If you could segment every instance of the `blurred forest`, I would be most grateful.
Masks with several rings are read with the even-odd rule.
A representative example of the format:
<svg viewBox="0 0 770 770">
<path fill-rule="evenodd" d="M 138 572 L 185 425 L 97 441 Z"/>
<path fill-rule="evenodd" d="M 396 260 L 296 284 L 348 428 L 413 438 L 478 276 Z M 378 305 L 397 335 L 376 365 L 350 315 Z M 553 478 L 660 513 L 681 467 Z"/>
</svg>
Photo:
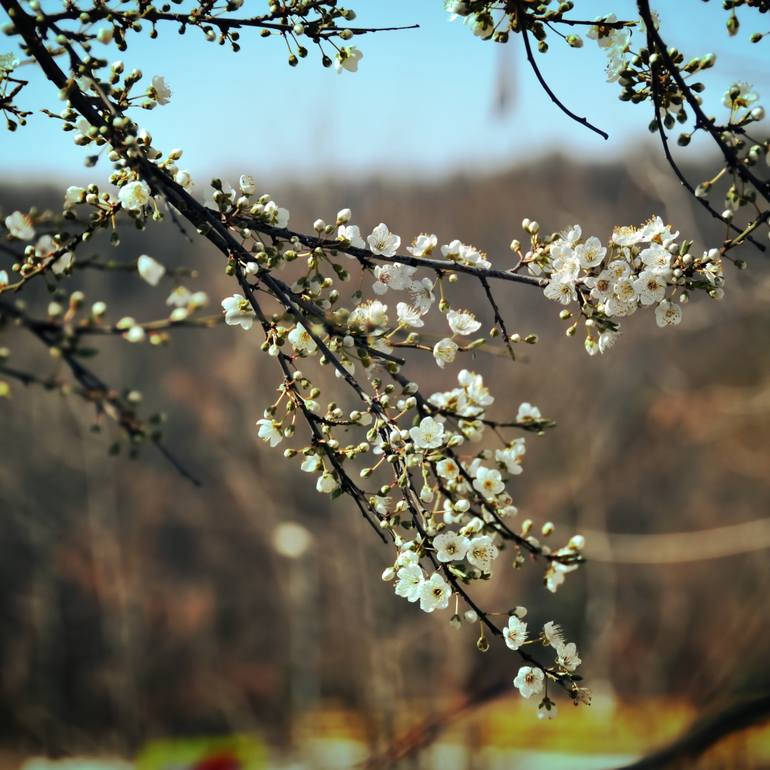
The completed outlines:
<svg viewBox="0 0 770 770">
<path fill-rule="evenodd" d="M 220 325 L 211 330 L 179 329 L 164 350 L 103 338 L 94 366 L 108 381 L 129 383 L 143 393 L 145 407 L 168 412 L 167 443 L 204 483 L 197 490 L 148 446 L 137 460 L 108 456 L 112 432 L 92 433 L 93 414 L 76 401 L 14 385 L 11 399 L 0 401 L 0 744 L 55 753 L 98 749 L 129 753 L 153 736 L 258 732 L 274 745 L 295 745 L 306 736 L 341 730 L 379 752 L 404 729 L 500 682 L 503 707 L 514 698 L 515 661 L 501 649 L 479 654 L 472 626 L 457 630 L 401 601 L 379 577 L 392 552 L 375 539 L 345 499 L 332 504 L 292 462 L 257 440 L 255 425 L 279 380 L 272 360 L 258 353 L 258 336 Z M 533 627 L 557 616 L 580 648 L 586 679 L 595 691 L 594 711 L 611 718 L 630 706 L 648 709 L 630 728 L 640 752 L 703 710 L 770 688 L 767 542 L 770 495 L 770 277 L 766 256 L 747 254 L 749 270 L 727 269 L 726 299 L 719 303 L 702 298 L 685 307 L 682 327 L 660 331 L 648 313 L 629 319 L 615 348 L 602 357 L 587 357 L 580 338 L 567 339 L 555 305 L 525 286 L 497 290 L 512 331 L 540 334 L 540 345 L 521 347 L 518 364 L 480 350 L 472 366 L 498 382 L 495 414 L 511 414 L 522 400 L 536 403 L 559 427 L 543 436 L 529 436 L 525 472 L 512 489 L 521 516 L 554 521 L 559 542 L 574 531 L 587 535 L 589 563 L 553 596 L 544 590 L 538 569 L 503 570 L 483 588 L 485 606 L 527 605 Z M 425 230 L 476 244 L 501 265 L 525 215 L 539 220 L 548 231 L 580 222 L 585 233 L 607 237 L 614 223 L 638 223 L 657 212 L 703 246 L 719 245 L 723 238 L 653 156 L 642 148 L 625 164 L 587 164 L 555 156 L 485 176 L 458 175 L 420 182 L 404 179 L 265 185 L 301 229 L 347 205 L 363 227 L 382 221 L 406 238 Z M 126 235 L 115 256 L 127 260 L 147 252 L 168 266 L 190 265 L 199 272 L 184 285 L 208 292 L 212 314 L 232 288 L 218 255 L 168 225 Z M 149 291 L 135 274 L 89 272 L 88 300 L 105 299 L 115 319 L 144 296 L 144 320 L 164 317 L 166 290 Z M 301 523 L 313 536 L 308 555 L 291 559 L 274 548 L 276 526 L 286 521 Z M 63 189 L 38 190 L 1 186 L 0 211 L 60 202 Z M 421 362 L 406 372 L 432 389 L 444 389 L 451 375 Z M 557 722 L 521 728 L 555 736 L 581 715 L 565 704 Z M 662 535 L 731 527 L 686 539 Z M 466 303 L 483 309 L 483 297 L 472 294 Z M 597 738 L 594 749 L 618 749 Z M 491 716 L 478 729 L 495 730 Z"/>
</svg>

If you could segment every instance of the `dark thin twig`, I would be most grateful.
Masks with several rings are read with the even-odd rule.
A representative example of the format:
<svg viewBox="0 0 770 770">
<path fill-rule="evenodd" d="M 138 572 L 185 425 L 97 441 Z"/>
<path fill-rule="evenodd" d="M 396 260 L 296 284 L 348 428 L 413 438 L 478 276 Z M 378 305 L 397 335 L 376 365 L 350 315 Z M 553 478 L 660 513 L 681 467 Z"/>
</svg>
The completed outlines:
<svg viewBox="0 0 770 770">
<path fill-rule="evenodd" d="M 766 201 L 770 202 L 770 183 L 761 180 L 757 177 L 740 161 L 732 148 L 724 141 L 712 120 L 704 112 L 699 101 L 688 86 L 681 73 L 673 61 L 666 45 L 655 26 L 648 0 L 637 0 L 637 6 L 656 50 L 670 75 L 680 90 L 696 117 L 696 126 L 705 130 L 713 139 L 722 153 L 728 166 L 736 171 L 743 180 L 752 184 Z"/>
<path fill-rule="evenodd" d="M 695 189 L 686 177 L 672 155 L 668 136 L 660 116 L 662 101 L 657 76 L 660 66 L 659 62 L 655 61 L 650 64 L 650 77 L 655 123 L 661 142 L 666 160 L 677 178 L 693 197 L 702 206 L 716 219 L 724 224 L 730 229 L 739 234 L 744 232 L 733 223 L 725 218 L 704 198 L 697 195 Z M 654 27 L 646 24 L 649 51 L 656 47 L 652 31 Z M 748 240 L 763 253 L 766 249 L 764 245 L 747 235 L 744 239 Z M 730 244 L 729 249 L 737 244 L 734 239 Z M 727 247 L 723 246 L 722 254 L 726 253 Z"/>
<path fill-rule="evenodd" d="M 509 353 L 511 359 L 515 361 L 516 359 L 514 351 L 506 325 L 503 317 L 495 300 L 488 282 L 485 278 L 481 278 L 480 281 L 483 287 L 488 300 L 493 310 L 495 321 L 500 331 L 503 336 L 505 345 Z"/>
<path fill-rule="evenodd" d="M 529 37 L 529 33 L 526 24 L 526 13 L 520 4 L 519 6 L 519 13 L 521 20 L 521 32 L 526 52 L 527 59 L 537 79 L 553 103 L 563 112 L 576 122 L 586 127 L 601 136 L 606 140 L 609 139 L 609 134 L 593 124 L 584 117 L 579 116 L 568 108 L 556 95 L 550 87 L 541 72 L 534 58 Z"/>
</svg>

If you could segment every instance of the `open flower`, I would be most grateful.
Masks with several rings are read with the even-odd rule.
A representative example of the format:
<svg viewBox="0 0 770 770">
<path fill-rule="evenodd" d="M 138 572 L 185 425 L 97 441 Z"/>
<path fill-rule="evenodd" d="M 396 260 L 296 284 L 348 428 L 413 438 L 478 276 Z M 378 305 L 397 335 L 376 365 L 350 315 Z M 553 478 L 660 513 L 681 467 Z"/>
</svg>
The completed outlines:
<svg viewBox="0 0 770 770">
<path fill-rule="evenodd" d="M 152 84 L 151 95 L 159 105 L 164 105 L 169 104 L 172 93 L 163 76 L 157 75 L 152 78 Z"/>
<path fill-rule="evenodd" d="M 151 201 L 151 194 L 150 189 L 146 183 L 142 181 L 132 181 L 120 188 L 118 192 L 118 197 L 124 209 L 129 210 L 141 210 Z"/>
<path fill-rule="evenodd" d="M 317 344 L 303 324 L 297 324 L 289 333 L 287 336 L 295 351 L 311 354 L 317 350 Z"/>
<path fill-rule="evenodd" d="M 63 209 L 68 210 L 79 204 L 83 203 L 85 200 L 86 192 L 85 188 L 74 186 L 69 186 L 65 192 Z"/>
<path fill-rule="evenodd" d="M 0 76 L 8 75 L 19 65 L 19 61 L 13 53 L 6 53 L 4 54 L 0 54 Z"/>
<path fill-rule="evenodd" d="M 591 236 L 582 244 L 578 245 L 575 249 L 575 254 L 582 268 L 592 268 L 601 264 L 606 254 L 607 248 L 603 247 L 600 240 L 595 236 Z"/>
<path fill-rule="evenodd" d="M 419 600 L 421 596 L 422 586 L 425 581 L 425 577 L 423 571 L 416 562 L 412 562 L 400 567 L 396 574 L 395 593 L 400 596 L 406 598 L 411 602 L 415 602 Z"/>
<path fill-rule="evenodd" d="M 521 464 L 523 457 L 526 452 L 526 446 L 524 438 L 519 438 L 512 441 L 510 445 L 504 449 L 498 449 L 495 453 L 495 458 L 497 462 L 501 463 L 505 466 L 508 473 L 512 475 L 517 475 L 521 474 L 523 470 Z"/>
<path fill-rule="evenodd" d="M 458 478 L 460 473 L 460 469 L 456 461 L 453 458 L 449 457 L 439 461 L 436 465 L 436 471 L 441 478 L 451 480 Z"/>
<path fill-rule="evenodd" d="M 499 552 L 497 548 L 494 544 L 491 537 L 486 535 L 482 535 L 474 538 L 470 541 L 467 556 L 468 562 L 475 566 L 485 573 L 491 572 L 492 563 L 497 557 Z"/>
<path fill-rule="evenodd" d="M 469 546 L 469 540 L 453 531 L 449 531 L 440 534 L 433 538 L 433 545 L 436 550 L 436 558 L 441 562 L 445 562 L 458 561 L 464 559 Z"/>
<path fill-rule="evenodd" d="M 664 300 L 656 307 L 655 314 L 657 325 L 661 328 L 669 326 L 677 325 L 681 322 L 682 316 L 681 308 L 677 304 Z"/>
<path fill-rule="evenodd" d="M 422 449 L 434 449 L 440 447 L 444 440 L 444 425 L 432 417 L 428 416 L 422 419 L 419 425 L 413 427 L 409 430 L 409 434 L 417 448 Z"/>
<path fill-rule="evenodd" d="M 484 498 L 489 499 L 493 498 L 501 493 L 504 489 L 504 485 L 501 479 L 501 475 L 499 471 L 495 469 L 490 469 L 480 465 L 476 472 L 476 476 L 473 482 L 473 486 Z"/>
<path fill-rule="evenodd" d="M 581 663 L 582 662 L 577 653 L 576 645 L 572 643 L 565 644 L 559 649 L 557 662 L 565 669 L 570 672 L 574 672 Z"/>
<path fill-rule="evenodd" d="M 356 225 L 341 225 L 338 229 L 337 240 L 341 241 L 348 244 L 353 247 L 358 248 L 365 248 L 366 244 L 361 236 L 359 227 Z"/>
<path fill-rule="evenodd" d="M 359 49 L 354 46 L 341 48 L 337 54 L 334 64 L 335 69 L 339 74 L 344 70 L 352 72 L 357 72 L 359 61 L 363 58 L 363 54 Z"/>
<path fill-rule="evenodd" d="M 407 251 L 415 257 L 429 257 L 436 247 L 438 242 L 436 234 L 421 234 L 413 241 L 412 245 L 407 247 Z"/>
<path fill-rule="evenodd" d="M 275 227 L 283 229 L 287 227 L 290 219 L 290 213 L 288 209 L 280 207 L 274 201 L 270 201 L 264 206 L 263 215 L 267 222 L 274 225 Z"/>
<path fill-rule="evenodd" d="M 525 666 L 520 668 L 516 677 L 512 682 L 517 688 L 523 698 L 527 699 L 542 692 L 544 685 L 544 675 L 542 670 L 534 667 Z"/>
<path fill-rule="evenodd" d="M 514 615 L 509 617 L 507 626 L 503 630 L 503 637 L 507 646 L 514 651 L 519 649 L 526 640 L 527 636 L 527 624 Z"/>
<path fill-rule="evenodd" d="M 565 305 L 570 303 L 576 301 L 577 297 L 574 279 L 567 278 L 561 273 L 558 272 L 553 274 L 544 289 L 544 294 L 547 298 Z"/>
<path fill-rule="evenodd" d="M 458 335 L 465 336 L 475 333 L 481 328 L 481 324 L 472 312 L 467 310 L 449 310 L 447 314 L 447 321 L 453 333 Z"/>
<path fill-rule="evenodd" d="M 547 643 L 559 652 L 561 650 L 565 643 L 561 627 L 553 621 L 548 621 L 543 628 L 544 636 Z"/>
<path fill-rule="evenodd" d="M 455 359 L 458 350 L 458 346 L 451 338 L 444 338 L 436 343 L 433 348 L 433 355 L 438 367 L 443 369 L 447 363 L 452 363 Z"/>
<path fill-rule="evenodd" d="M 5 225 L 8 230 L 10 235 L 21 240 L 29 241 L 35 237 L 35 230 L 30 217 L 20 211 L 16 211 L 5 217 Z"/>
<path fill-rule="evenodd" d="M 230 326 L 240 325 L 242 329 L 247 330 L 251 329 L 255 319 L 255 314 L 253 309 L 247 299 L 238 293 L 224 299 L 221 303 L 225 316 L 225 322 Z"/>
<path fill-rule="evenodd" d="M 373 230 L 367 239 L 371 252 L 376 255 L 391 257 L 395 256 L 398 249 L 401 243 L 401 237 L 390 232 L 388 228 L 384 223 L 379 223 Z M 414 267 L 411 271 L 414 272 Z"/>
<path fill-rule="evenodd" d="M 650 271 L 645 270 L 640 273 L 638 277 L 634 282 L 639 301 L 642 305 L 647 306 L 658 303 L 664 299 L 667 286 L 661 275 Z"/>
<path fill-rule="evenodd" d="M 277 446 L 283 439 L 283 435 L 280 429 L 280 424 L 273 420 L 269 419 L 261 419 L 256 422 L 258 429 L 258 437 L 273 447 Z"/>
<path fill-rule="evenodd" d="M 396 307 L 397 311 L 397 315 L 399 323 L 412 328 L 419 328 L 424 326 L 424 322 L 418 309 L 404 302 L 399 302 Z"/>
<path fill-rule="evenodd" d="M 428 613 L 432 612 L 437 609 L 445 609 L 448 605 L 450 599 L 452 595 L 452 589 L 440 573 L 434 572 L 430 579 L 422 583 L 420 590 L 420 608 L 424 611 Z"/>
</svg>

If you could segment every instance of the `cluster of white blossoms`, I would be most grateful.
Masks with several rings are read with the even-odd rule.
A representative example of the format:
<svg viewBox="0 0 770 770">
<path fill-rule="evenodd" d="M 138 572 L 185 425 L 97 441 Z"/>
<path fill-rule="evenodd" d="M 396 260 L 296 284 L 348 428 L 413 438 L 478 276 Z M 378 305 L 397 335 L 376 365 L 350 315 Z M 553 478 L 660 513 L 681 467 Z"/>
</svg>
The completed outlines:
<svg viewBox="0 0 770 770">
<path fill-rule="evenodd" d="M 468 593 L 472 585 L 499 573 L 498 564 L 521 566 L 529 560 L 542 562 L 544 587 L 554 593 L 580 564 L 585 543 L 580 535 L 571 536 L 563 546 L 550 546 L 554 526 L 548 521 L 537 530 L 533 521 L 520 515 L 509 487 L 523 470 L 527 440 L 505 431 L 542 432 L 553 424 L 532 403 L 521 403 L 514 421 L 499 422 L 489 415 L 496 401 L 480 373 L 459 367 L 454 388 L 424 395 L 400 374 L 402 349 L 428 354 L 439 368 L 451 367 L 461 354 L 479 350 L 503 333 L 510 344 L 522 339 L 507 332 L 494 303 L 496 335 L 485 332 L 475 312 L 452 303 L 453 286 L 461 277 L 518 281 L 539 286 L 549 300 L 577 306 L 586 326 L 588 353 L 607 350 L 618 332 L 618 320 L 643 307 L 653 307 L 660 326 L 678 323 L 683 293 L 702 288 L 719 297 L 722 283 L 720 255 L 712 251 L 694 260 L 689 248 L 658 216 L 639 227 L 616 228 L 606 246 L 596 237 L 585 238 L 577 224 L 564 232 L 543 235 L 537 222 L 522 222 L 532 241 L 527 250 L 514 240 L 510 265 L 497 265 L 479 249 L 454 238 L 443 243 L 435 233 L 422 232 L 408 242 L 382 222 L 367 231 L 353 222 L 351 209 L 340 210 L 333 222 L 316 219 L 311 236 L 288 230 L 290 215 L 267 195 L 257 196 L 253 180 L 243 177 L 238 192 L 218 181 L 212 203 L 223 221 L 242 238 L 243 249 L 231 271 L 239 277 L 240 291 L 221 301 L 226 323 L 249 331 L 259 328 L 265 337 L 262 349 L 279 359 L 286 375 L 277 399 L 257 422 L 257 436 L 272 447 L 283 446 L 298 434 L 297 417 L 304 415 L 314 437 L 305 447 L 284 449 L 285 456 L 301 458 L 301 470 L 314 477 L 318 493 L 352 496 L 371 523 L 390 538 L 395 548 L 394 560 L 384 568 L 383 579 L 393 582 L 395 593 L 430 614 L 451 608 L 451 623 L 486 622 Z M 556 651 L 556 663 L 545 667 L 526 655 L 516 683 L 525 698 L 541 692 L 549 680 L 560 684 L 576 702 L 589 697 L 572 676 L 579 661 L 574 645 L 560 642 L 545 629 L 541 637 Z M 337 377 L 355 376 L 358 407 L 342 409 L 337 399 L 324 403 L 305 362 L 311 359 L 333 368 Z M 256 313 L 265 276 L 284 270 L 293 277 L 283 285 L 280 314 Z M 527 642 L 525 622 L 515 613 L 499 633 L 512 650 Z M 354 291 L 342 291 L 353 263 L 372 278 Z M 553 716 L 552 702 L 546 695 L 541 704 L 541 715 Z M 483 629 L 480 649 L 488 645 Z"/>
<path fill-rule="evenodd" d="M 519 514 L 513 495 L 528 449 L 521 431 L 540 434 L 553 425 L 536 406 L 523 401 L 514 419 L 495 418 L 495 397 L 481 375 L 460 363 L 484 350 L 515 355 L 514 345 L 537 343 L 537 335 L 511 333 L 493 294 L 516 283 L 539 288 L 547 299 L 563 305 L 562 319 L 579 315 L 566 332 L 573 335 L 582 319 L 588 353 L 605 352 L 615 341 L 621 319 L 650 307 L 660 327 L 679 324 L 682 305 L 695 290 L 722 297 L 722 256 L 768 222 L 757 206 L 768 187 L 750 169 L 770 148 L 770 141 L 750 138 L 747 126 L 765 117 L 755 92 L 743 82 L 730 88 L 724 98 L 729 120 L 721 127 L 697 113 L 703 86 L 692 78 L 715 63 L 712 54 L 688 61 L 657 39 L 656 20 L 644 1 L 637 5 L 650 26 L 609 15 L 592 22 L 571 17 L 575 3 L 552 0 L 502 4 L 499 0 L 445 0 L 444 7 L 482 39 L 504 43 L 514 34 L 522 35 L 528 62 L 544 85 L 532 51 L 546 52 L 551 32 L 573 48 L 582 47 L 581 28 L 606 52 L 608 80 L 617 81 L 627 102 L 653 102 L 656 129 L 667 146 L 666 130 L 695 116 L 693 131 L 717 132 L 726 167 L 694 190 L 701 203 L 718 180 L 732 178 L 721 218 L 739 237 L 698 257 L 658 216 L 639 227 L 616 228 L 608 240 L 584 236 L 579 225 L 546 236 L 535 221 L 523 221 L 530 245 L 513 240 L 510 252 L 493 259 L 474 245 L 424 231 L 408 242 L 382 222 L 369 229 L 353 223 L 350 209 L 341 209 L 332 223 L 318 218 L 308 233 L 289 230 L 290 214 L 244 174 L 235 187 L 216 179 L 208 196 L 197 196 L 191 173 L 180 166 L 181 149 L 163 154 L 129 114 L 169 104 L 173 92 L 164 78 L 92 55 L 96 43 L 126 50 L 128 31 L 140 31 L 135 9 L 116 9 L 92 17 L 73 6 L 50 21 L 38 2 L 7 30 L 17 51 L 26 50 L 49 73 L 63 66 L 60 113 L 46 112 L 88 153 L 87 166 L 106 158 L 113 166 L 106 192 L 94 184 L 66 189 L 62 212 L 3 211 L 0 229 L 9 257 L 0 270 L 0 314 L 35 334 L 69 370 L 82 397 L 101 414 L 110 416 L 133 445 L 149 437 L 160 447 L 157 425 L 138 419 L 134 391 L 124 398 L 86 367 L 88 334 L 113 334 L 133 343 L 164 344 L 173 325 L 209 326 L 222 321 L 255 336 L 280 369 L 279 393 L 257 422 L 257 438 L 298 460 L 321 494 L 347 497 L 380 538 L 394 549 L 382 575 L 398 595 L 430 614 L 450 609 L 453 626 L 480 624 L 479 651 L 489 649 L 488 634 L 501 639 L 523 662 L 513 683 L 524 698 L 540 697 L 540 716 L 556 713 L 547 686 L 558 685 L 577 703 L 589 698 L 575 671 L 581 659 L 553 621 L 530 639 L 523 607 L 509 610 L 504 628 L 478 606 L 469 592 L 505 567 L 540 564 L 546 589 L 554 593 L 583 560 L 584 539 L 578 534 L 553 547 L 554 524 L 539 525 Z M 123 265 L 83 254 L 82 245 L 102 230 L 116 246 L 124 224 L 141 229 L 168 217 L 190 225 L 219 251 L 235 284 L 221 303 L 222 313 L 206 319 L 195 314 L 209 302 L 205 292 L 188 290 L 178 279 L 184 272 L 146 253 Z M 356 14 L 333 0 L 270 4 L 267 15 L 250 20 L 287 44 L 292 67 L 309 54 L 305 44 L 318 46 L 324 67 L 356 73 L 363 54 L 349 41 L 373 29 L 349 27 Z M 105 301 L 86 303 L 84 291 L 65 288 L 87 266 L 134 271 L 146 285 L 169 291 L 161 320 L 143 323 L 127 315 L 110 324 Z M 239 50 L 241 0 L 228 0 L 227 7 L 194 14 L 140 4 L 142 24 L 199 28 L 207 39 Z M 15 77 L 16 55 L 0 55 L 0 100 L 11 131 L 28 115 L 12 102 L 25 82 Z M 422 355 L 457 385 L 426 395 L 401 372 Z M 39 276 L 53 293 L 40 319 L 14 295 Z M 324 394 L 315 378 L 321 367 L 333 370 L 342 393 Z M 22 373 L 24 382 L 60 388 L 61 380 Z M 534 657 L 535 642 L 554 651 L 556 659 L 547 665 Z M 732 215 L 744 206 L 757 218 L 743 230 Z M 603 135 L 601 130 L 569 111 L 546 85 L 551 100 L 577 121 Z M 51 46 L 63 45 L 71 55 L 54 60 Z M 34 30 L 44 45 L 31 45 Z"/>
<path fill-rule="evenodd" d="M 587 36 L 596 41 L 599 46 L 605 53 L 607 57 L 606 73 L 608 82 L 617 82 L 628 65 L 629 51 L 631 40 L 631 30 L 627 27 L 618 28 L 611 25 L 619 21 L 614 13 L 596 19 L 596 25 L 589 28 Z"/>
<path fill-rule="evenodd" d="M 545 624 L 539 638 L 527 641 L 527 624 L 521 619 L 526 616 L 526 609 L 519 606 L 509 618 L 508 625 L 503 631 L 506 645 L 513 650 L 518 650 L 524 645 L 537 642 L 553 649 L 555 653 L 555 665 L 550 669 L 535 665 L 527 665 L 520 667 L 513 682 L 523 698 L 529 699 L 535 696 L 544 695 L 538 706 L 538 717 L 542 719 L 553 719 L 557 713 L 556 704 L 548 697 L 547 690 L 548 675 L 554 671 L 560 671 L 566 674 L 573 674 L 582 662 L 578 655 L 576 645 L 565 641 L 562 630 L 555 622 L 550 621 Z M 584 691 L 581 695 L 581 701 L 591 697 Z"/>
<path fill-rule="evenodd" d="M 525 258 L 531 273 L 546 276 L 548 280 L 543 292 L 546 297 L 565 306 L 578 305 L 585 322 L 586 333 L 585 346 L 589 354 L 603 353 L 614 344 L 619 328 L 618 319 L 628 317 L 641 308 L 653 308 L 657 324 L 660 328 L 680 324 L 682 317 L 681 304 L 687 302 L 691 291 L 701 290 L 717 300 L 723 298 L 723 262 L 717 249 L 706 251 L 698 258 L 691 254 L 692 241 L 678 242 L 678 233 L 656 216 L 639 227 L 615 228 L 606 246 L 595 236 L 584 238 L 578 224 L 545 243 L 536 242 Z M 563 311 L 563 318 L 571 318 L 571 312 Z M 525 220 L 524 226 L 533 229 L 533 224 Z M 576 324 L 568 332 L 574 335 Z"/>
<path fill-rule="evenodd" d="M 491 279 L 538 285 L 548 298 L 568 306 L 576 303 L 586 323 L 588 352 L 609 348 L 621 319 L 640 307 L 653 306 L 661 326 L 679 321 L 675 296 L 700 287 L 719 297 L 722 281 L 720 256 L 712 252 L 693 260 L 689 245 L 657 217 L 638 228 L 616 228 L 606 246 L 596 237 L 583 238 L 579 225 L 544 237 L 535 221 L 522 223 L 532 242 L 526 252 L 516 240 L 500 266 L 474 245 L 424 232 L 407 242 L 381 221 L 368 232 L 353 222 L 350 208 L 339 211 L 333 223 L 315 220 L 312 236 L 289 231 L 290 213 L 267 195 L 258 195 L 255 181 L 244 174 L 235 188 L 216 179 L 205 210 L 239 239 L 227 270 L 238 279 L 238 290 L 221 301 L 225 323 L 265 337 L 261 348 L 280 361 L 284 375 L 278 397 L 257 422 L 257 436 L 272 447 L 284 446 L 298 435 L 297 417 L 304 417 L 311 434 L 310 444 L 283 449 L 286 457 L 301 457 L 301 470 L 314 478 L 318 493 L 355 498 L 361 512 L 395 547 L 394 559 L 382 575 L 393 582 L 395 593 L 430 614 L 451 608 L 452 625 L 481 623 L 480 650 L 488 648 L 487 633 L 496 634 L 524 659 L 514 684 L 525 698 L 546 692 L 540 704 L 540 715 L 551 716 L 556 712 L 546 690 L 548 681 L 561 686 L 575 702 L 589 697 L 573 675 L 579 661 L 575 648 L 551 634 L 548 623 L 539 637 L 529 641 L 521 607 L 509 614 L 508 625 L 499 630 L 468 593 L 475 582 L 492 579 L 501 564 L 522 566 L 528 561 L 541 562 L 545 588 L 554 593 L 582 561 L 584 538 L 575 534 L 562 546 L 550 546 L 554 528 L 549 521 L 539 527 L 520 515 L 510 489 L 525 465 L 526 439 L 509 431 L 542 432 L 553 424 L 532 403 L 521 403 L 513 421 L 502 422 L 489 415 L 496 401 L 480 372 L 458 367 L 455 387 L 426 395 L 400 374 L 402 349 L 425 353 L 441 370 L 452 366 L 461 355 L 482 349 L 503 333 L 508 344 L 521 342 L 519 334 L 510 334 L 488 290 Z M 163 215 L 149 184 L 123 169 L 112 176 L 118 190 L 106 193 L 93 186 L 66 190 L 64 214 L 84 205 L 92 207 L 92 222 L 102 226 L 122 212 L 142 225 Z M 131 343 L 161 340 L 169 325 L 184 321 L 207 301 L 204 292 L 190 292 L 157 258 L 143 253 L 136 259 L 135 272 L 151 287 L 172 280 L 167 325 L 140 323 L 127 315 L 111 328 Z M 29 265 L 64 279 L 78 265 L 74 245 L 38 233 L 34 215 L 16 211 L 3 221 L 9 238 L 28 244 Z M 354 383 L 358 407 L 342 409 L 337 399 L 325 401 L 304 364 L 312 360 Z M 454 286 L 463 275 L 483 287 L 494 311 L 494 327 L 489 334 L 474 310 L 453 304 Z M 547 642 L 557 653 L 553 665 L 540 663 L 526 651 L 534 641 Z M 174 180 L 178 177 L 179 150 L 162 161 L 147 139 L 145 148 Z M 343 291 L 352 263 L 371 278 L 354 291 Z M 88 323 L 104 325 L 105 308 L 95 304 Z M 259 310 L 265 292 L 278 307 Z M 475 301 L 464 291 L 463 304 Z"/>
<path fill-rule="evenodd" d="M 500 3 L 495 0 L 444 0 L 444 6 L 452 21 L 460 17 L 476 36 L 484 40 L 492 40 L 499 43 L 507 43 L 510 35 L 518 33 L 525 29 L 530 29 L 536 38 L 539 52 L 544 53 L 548 50 L 547 33 L 556 31 L 556 25 L 562 22 L 571 26 L 566 34 L 559 33 L 561 39 L 572 48 L 582 48 L 584 39 L 575 32 L 574 20 L 568 15 L 573 9 L 573 4 L 559 3 L 554 0 L 542 0 L 525 9 L 525 20 L 520 19 L 521 10 L 518 6 Z M 619 21 L 614 12 L 595 18 L 595 25 L 589 27 L 588 37 L 596 41 L 608 56 L 607 75 L 610 82 L 616 82 L 627 64 L 631 33 L 630 26 L 640 22 Z M 589 22 L 581 19 L 577 24 L 584 25 Z"/>
</svg>

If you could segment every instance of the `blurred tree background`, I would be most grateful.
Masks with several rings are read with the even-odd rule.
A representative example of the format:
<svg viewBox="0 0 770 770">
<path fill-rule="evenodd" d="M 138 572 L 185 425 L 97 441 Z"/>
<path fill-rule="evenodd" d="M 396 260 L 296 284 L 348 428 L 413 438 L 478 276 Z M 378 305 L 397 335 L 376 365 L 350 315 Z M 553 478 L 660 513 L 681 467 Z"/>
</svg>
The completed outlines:
<svg viewBox="0 0 770 770">
<path fill-rule="evenodd" d="M 72 400 L 15 387 L 11 398 L 0 401 L 0 659 L 0 740 L 6 745 L 56 753 L 99 749 L 130 753 L 153 736 L 257 731 L 277 746 L 299 745 L 309 736 L 337 729 L 380 751 L 405 728 L 501 681 L 511 698 L 512 661 L 501 651 L 480 655 L 448 625 L 412 611 L 377 576 L 391 554 L 367 532 L 349 503 L 331 504 L 291 462 L 257 440 L 254 424 L 277 382 L 254 337 L 221 327 L 178 331 L 164 351 L 105 339 L 121 353 L 99 357 L 97 371 L 140 390 L 146 403 L 169 413 L 167 442 L 204 483 L 197 490 L 147 448 L 137 460 L 107 455 L 112 434 L 91 432 L 92 414 Z M 660 331 L 645 318 L 631 318 L 612 353 L 590 359 L 536 292 L 508 289 L 498 297 L 515 331 L 540 333 L 541 345 L 526 347 L 517 364 L 480 350 L 473 365 L 510 397 L 510 404 L 531 401 L 559 423 L 558 430 L 528 440 L 526 470 L 512 489 L 521 516 L 554 521 L 558 531 L 586 534 L 589 564 L 555 596 L 543 592 L 536 570 L 489 583 L 482 598 L 487 607 L 514 600 L 530 607 L 534 624 L 558 617 L 579 646 L 598 712 L 606 716 L 651 703 L 666 703 L 634 726 L 636 748 L 648 748 L 676 724 L 676 708 L 689 714 L 770 688 L 766 641 L 770 632 L 767 510 L 770 502 L 770 273 L 759 257 L 747 272 L 730 271 L 726 299 L 688 306 L 681 329 Z M 556 156 L 496 173 L 450 175 L 425 182 L 383 177 L 351 182 L 330 179 L 270 189 L 278 200 L 291 201 L 292 219 L 302 228 L 354 201 L 357 222 L 387 221 L 395 232 L 417 232 L 426 227 L 505 254 L 511 231 L 525 213 L 555 229 L 580 222 L 584 232 L 606 238 L 617 221 L 640 221 L 657 212 L 705 244 L 721 238 L 652 152 L 642 148 L 625 162 L 592 163 Z M 129 260 L 147 252 L 168 265 L 191 264 L 200 276 L 184 283 L 208 291 L 214 313 L 231 284 L 203 242 L 186 238 L 171 225 L 125 236 L 115 256 Z M 118 284 L 93 270 L 88 295 L 105 299 L 118 313 L 134 305 L 142 283 L 130 273 Z M 59 203 L 61 190 L 0 187 L 0 210 Z M 536 726 L 552 738 L 583 717 L 569 708 L 555 722 Z M 307 529 L 311 541 L 299 544 L 278 527 L 290 521 Z M 440 370 L 420 372 L 428 391 L 447 386 Z M 617 751 L 618 746 L 597 737 L 595 751 Z M 287 548 L 308 546 L 304 559 L 287 556 Z M 706 533 L 682 540 L 667 534 L 702 530 Z M 162 303 L 146 316 L 164 316 Z"/>
</svg>

